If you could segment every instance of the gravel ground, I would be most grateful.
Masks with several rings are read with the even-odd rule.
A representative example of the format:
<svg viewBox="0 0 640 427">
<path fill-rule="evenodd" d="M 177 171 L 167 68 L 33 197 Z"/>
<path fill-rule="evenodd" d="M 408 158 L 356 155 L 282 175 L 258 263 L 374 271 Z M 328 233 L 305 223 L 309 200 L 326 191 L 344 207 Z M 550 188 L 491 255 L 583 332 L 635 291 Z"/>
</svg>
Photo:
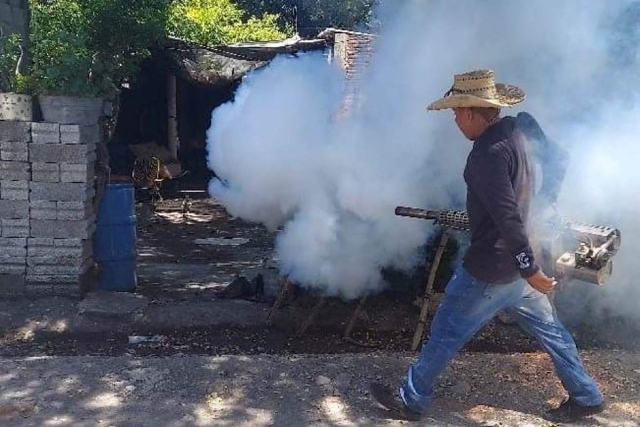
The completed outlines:
<svg viewBox="0 0 640 427">
<path fill-rule="evenodd" d="M 367 393 L 368 381 L 380 380 L 394 384 L 399 381 L 411 359 L 409 354 L 278 356 L 229 356 L 225 357 L 177 356 L 164 358 L 106 357 L 0 358 L 0 421 L 3 426 L 323 426 L 399 426 L 407 423 L 385 419 L 385 413 L 374 405 Z M 438 398 L 424 421 L 413 425 L 446 426 L 550 426 L 540 416 L 546 407 L 558 403 L 562 396 L 562 390 L 547 356 L 539 353 L 509 354 L 466 353 L 461 355 L 442 377 L 437 392 Z M 634 352 L 595 350 L 582 353 L 585 363 L 601 385 L 610 403 L 607 412 L 575 425 L 587 426 L 629 427 L 640 425 L 640 355 Z"/>
</svg>

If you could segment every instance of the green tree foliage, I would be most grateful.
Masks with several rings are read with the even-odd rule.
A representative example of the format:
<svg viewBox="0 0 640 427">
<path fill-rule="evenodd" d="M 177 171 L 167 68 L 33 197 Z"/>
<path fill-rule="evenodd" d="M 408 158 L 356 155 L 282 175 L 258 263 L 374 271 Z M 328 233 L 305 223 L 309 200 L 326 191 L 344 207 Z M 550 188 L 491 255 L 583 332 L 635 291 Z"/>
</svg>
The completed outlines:
<svg viewBox="0 0 640 427">
<path fill-rule="evenodd" d="M 137 73 L 141 63 L 163 39 L 167 34 L 206 45 L 251 41 L 281 40 L 293 34 L 293 23 L 279 13 L 291 13 L 296 2 L 291 0 L 56 0 L 30 0 L 31 17 L 30 21 L 32 65 L 32 74 L 35 91 L 42 94 L 60 95 L 114 97 L 124 83 L 130 82 Z M 370 11 L 369 4 L 376 0 L 305 0 L 305 25 L 323 25 L 329 23 L 350 28 L 363 19 Z"/>
<path fill-rule="evenodd" d="M 176 0 L 171 3 L 169 14 L 168 33 L 174 36 L 211 46 L 219 44 L 226 44 L 238 42 L 280 40 L 286 38 L 292 31 L 285 26 L 279 27 L 278 22 L 279 15 L 268 13 L 257 13 L 253 16 L 248 14 L 231 0 Z"/>
<path fill-rule="evenodd" d="M 117 94 L 121 85 L 133 79 L 142 61 L 149 56 L 154 46 L 164 36 L 167 14 L 167 0 L 30 0 L 31 13 L 30 26 L 31 33 L 32 75 L 38 93 L 57 95 L 112 97 Z"/>
<path fill-rule="evenodd" d="M 351 30 L 367 30 L 373 19 L 373 11 L 379 0 L 237 0 L 238 4 L 244 9 L 253 14 L 270 13 L 280 14 L 281 21 L 291 25 L 297 19 L 299 33 L 306 36 L 315 35 L 324 29 L 330 27 L 334 27 Z"/>
<path fill-rule="evenodd" d="M 164 38 L 167 22 L 168 0 L 78 0 L 86 12 L 88 27 L 89 46 L 94 53 L 94 62 L 99 68 L 94 68 L 94 72 L 110 76 L 112 82 L 119 87 L 123 83 L 129 82 L 137 73 L 143 60 L 151 56 L 152 50 L 161 44 Z"/>
<path fill-rule="evenodd" d="M 336 27 L 354 30 L 366 28 L 372 17 L 372 12 L 377 0 L 303 0 L 299 9 L 299 27 L 303 28 L 308 27 L 312 29 L 322 30 L 326 27 Z"/>
<path fill-rule="evenodd" d="M 30 5 L 31 12 L 30 29 L 31 35 L 32 73 L 36 86 L 37 91 L 47 94 L 92 95 L 93 90 L 90 86 L 89 78 L 92 60 L 88 45 L 86 25 L 82 11 L 77 1 L 73 0 L 60 0 L 56 1 L 32 1 Z"/>
</svg>

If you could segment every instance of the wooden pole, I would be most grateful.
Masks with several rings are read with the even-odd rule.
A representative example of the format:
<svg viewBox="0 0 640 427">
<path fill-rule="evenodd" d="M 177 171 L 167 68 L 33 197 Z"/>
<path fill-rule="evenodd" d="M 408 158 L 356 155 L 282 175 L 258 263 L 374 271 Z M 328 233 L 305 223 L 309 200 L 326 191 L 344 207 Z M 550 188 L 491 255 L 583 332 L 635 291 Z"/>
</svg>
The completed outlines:
<svg viewBox="0 0 640 427">
<path fill-rule="evenodd" d="M 353 329 L 366 303 L 367 297 L 365 296 L 360 299 L 359 303 L 352 316 L 345 330 L 344 337 L 345 340 L 350 340 Z"/>
<path fill-rule="evenodd" d="M 277 298 L 268 315 L 266 322 L 267 326 L 272 326 L 276 312 L 278 311 L 283 304 L 289 292 L 292 285 L 288 277 L 283 277 L 280 282 L 279 292 Z"/>
<path fill-rule="evenodd" d="M 324 305 L 326 301 L 326 297 L 320 297 L 313 308 L 311 312 L 298 331 L 297 334 L 299 336 L 303 335 L 311 325 L 317 316 L 319 312 Z"/>
<path fill-rule="evenodd" d="M 446 248 L 449 238 L 447 231 L 443 230 L 442 236 L 438 247 L 430 270 L 423 297 L 422 305 L 418 323 L 413 337 L 412 346 L 412 350 L 415 351 L 419 348 L 424 336 L 426 327 L 426 320 L 428 315 L 431 298 L 433 291 L 433 287 L 442 256 Z"/>
<path fill-rule="evenodd" d="M 178 159 L 178 131 L 177 108 L 177 87 L 176 76 L 170 72 L 167 76 L 167 112 L 168 118 L 167 127 L 168 137 L 167 135 L 168 149 L 174 159 Z"/>
<path fill-rule="evenodd" d="M 344 341 L 361 347 L 368 348 L 376 348 L 379 346 L 376 344 L 372 344 L 358 341 L 351 337 L 352 332 L 355 325 L 366 303 L 368 297 L 366 296 L 361 298 L 359 303 L 350 320 L 345 331 L 343 338 Z"/>
</svg>

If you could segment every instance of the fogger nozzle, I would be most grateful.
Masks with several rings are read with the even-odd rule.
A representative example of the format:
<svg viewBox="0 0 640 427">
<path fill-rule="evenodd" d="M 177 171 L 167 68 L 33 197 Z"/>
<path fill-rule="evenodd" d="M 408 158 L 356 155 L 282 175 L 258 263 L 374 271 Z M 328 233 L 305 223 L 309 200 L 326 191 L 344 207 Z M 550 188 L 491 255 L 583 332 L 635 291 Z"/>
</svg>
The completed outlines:
<svg viewBox="0 0 640 427">
<path fill-rule="evenodd" d="M 581 280 L 602 285 L 608 280 L 612 272 L 612 263 L 611 259 L 619 249 L 621 241 L 620 231 L 610 227 L 568 222 L 557 227 L 551 227 L 549 238 L 545 240 L 543 250 L 549 253 L 556 260 L 553 266 L 554 273 L 568 278 Z M 435 221 L 438 225 L 459 230 L 470 230 L 469 218 L 466 212 L 449 210 L 430 210 L 400 206 L 395 209 L 396 215 Z M 555 247 L 562 248 L 560 254 L 556 253 Z M 576 249 L 575 245 L 576 241 L 581 242 Z"/>
<path fill-rule="evenodd" d="M 464 231 L 470 230 L 468 215 L 465 211 L 443 210 L 428 210 L 424 209 L 398 206 L 395 210 L 396 215 L 416 218 L 428 220 L 433 220 L 438 224 L 446 227 Z"/>
<path fill-rule="evenodd" d="M 394 213 L 398 216 L 412 217 L 417 218 L 429 220 L 438 220 L 439 211 L 407 207 L 401 206 L 397 206 Z"/>
</svg>

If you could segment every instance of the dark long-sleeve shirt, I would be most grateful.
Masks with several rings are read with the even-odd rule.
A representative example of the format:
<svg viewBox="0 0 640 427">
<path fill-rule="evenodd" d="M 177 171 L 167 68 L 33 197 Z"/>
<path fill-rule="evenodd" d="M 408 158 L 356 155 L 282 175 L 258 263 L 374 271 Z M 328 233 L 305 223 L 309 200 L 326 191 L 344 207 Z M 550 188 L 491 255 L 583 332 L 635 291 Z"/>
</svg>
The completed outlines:
<svg viewBox="0 0 640 427">
<path fill-rule="evenodd" d="M 515 281 L 520 277 L 528 278 L 540 269 L 535 262 L 527 232 L 527 224 L 534 191 L 534 179 L 531 161 L 527 152 L 527 143 L 522 133 L 517 129 L 514 117 L 506 117 L 490 127 L 476 140 L 467 160 L 464 176 L 468 188 L 467 197 L 467 209 L 471 231 L 471 244 L 464 257 L 464 266 L 475 278 L 491 283 L 507 283 Z"/>
<path fill-rule="evenodd" d="M 536 204 L 539 209 L 543 209 L 549 205 L 557 202 L 569 164 L 570 157 L 568 152 L 554 140 L 548 138 L 536 120 L 528 112 L 520 112 L 516 118 L 516 125 L 518 129 L 522 131 L 525 136 L 534 158 L 539 165 L 542 173 L 540 191 L 535 195 Z"/>
</svg>

